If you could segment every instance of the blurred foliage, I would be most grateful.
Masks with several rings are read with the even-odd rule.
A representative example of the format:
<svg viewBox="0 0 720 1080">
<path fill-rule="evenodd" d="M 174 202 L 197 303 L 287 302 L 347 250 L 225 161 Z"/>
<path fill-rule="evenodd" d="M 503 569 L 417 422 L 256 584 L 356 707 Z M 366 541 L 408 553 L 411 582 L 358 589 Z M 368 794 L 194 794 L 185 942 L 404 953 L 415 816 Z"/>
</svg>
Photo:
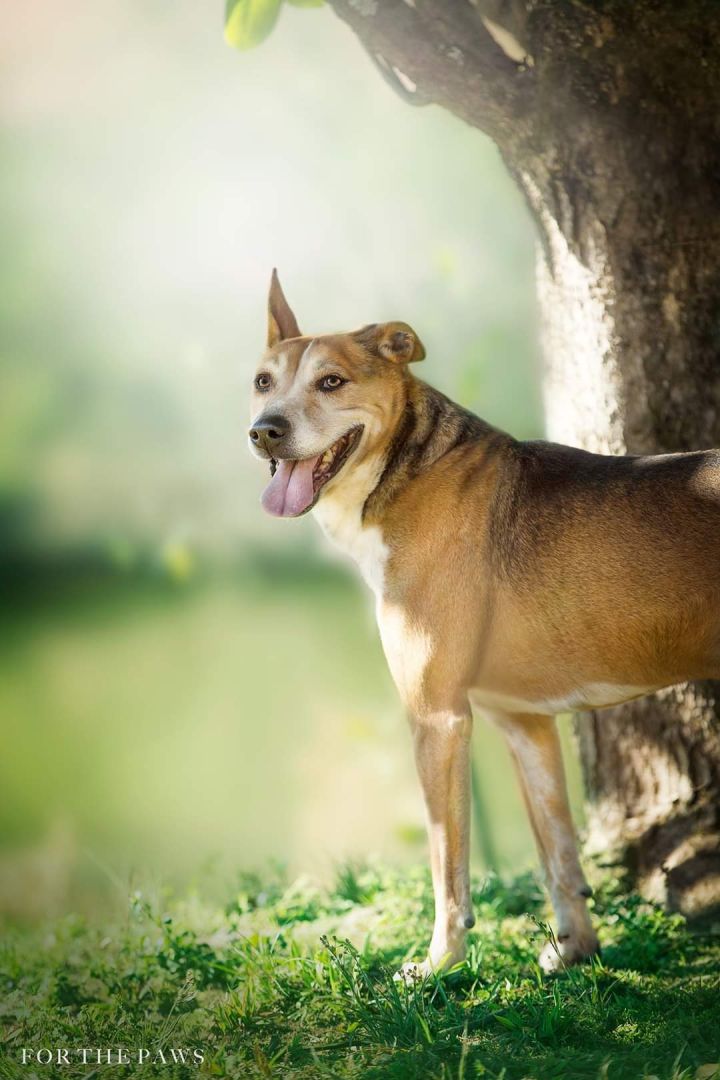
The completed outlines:
<svg viewBox="0 0 720 1080">
<path fill-rule="evenodd" d="M 0 712 L 4 719 L 4 747 L 0 762 L 0 835 L 0 909 L 33 919 L 44 912 L 115 904 L 119 889 L 143 866 L 185 882 L 211 857 L 224 867 L 262 865 L 272 856 L 323 874 L 331 856 L 356 859 L 370 851 L 406 863 L 426 848 L 421 798 L 414 771 L 408 731 L 360 583 L 320 557 L 292 562 L 273 549 L 256 547 L 233 574 L 200 563 L 190 568 L 183 548 L 134 565 L 127 573 L 104 564 L 59 565 L 56 573 L 5 591 L 6 603 L 0 611 Z M 483 866 L 483 848 L 505 871 L 534 861 L 532 840 L 506 750 L 498 733 L 479 719 L 474 744 L 477 790 L 474 861 Z M 571 774 L 575 807 L 580 805 L 577 770 Z"/>
<path fill-rule="evenodd" d="M 226 0 L 225 25 L 225 40 L 231 45 L 240 50 L 250 49 L 261 43 L 271 32 L 276 22 L 283 0 Z M 292 6 L 304 8 L 322 6 L 325 0 L 285 0 Z"/>
<path fill-rule="evenodd" d="M 228 43 L 239 49 L 252 48 L 262 42 L 272 31 L 278 16 L 282 0 L 227 0 L 226 7 L 225 38 Z"/>
</svg>

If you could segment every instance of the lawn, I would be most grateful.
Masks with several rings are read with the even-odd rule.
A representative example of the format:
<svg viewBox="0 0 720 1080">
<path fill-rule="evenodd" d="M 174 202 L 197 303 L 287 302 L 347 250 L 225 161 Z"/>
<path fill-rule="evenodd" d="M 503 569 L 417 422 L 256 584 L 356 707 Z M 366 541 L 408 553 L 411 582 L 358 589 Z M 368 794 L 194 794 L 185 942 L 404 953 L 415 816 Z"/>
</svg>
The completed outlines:
<svg viewBox="0 0 720 1080">
<path fill-rule="evenodd" d="M 647 1078 L 710 1080 L 720 1059 L 720 939 L 711 929 L 691 932 L 680 917 L 667 915 L 600 878 L 594 904 L 603 946 L 603 960 L 550 978 L 543 976 L 534 960 L 546 936 L 547 909 L 536 879 L 529 874 L 504 882 L 492 874 L 474 882 L 477 919 L 467 963 L 444 979 L 409 988 L 393 982 L 393 972 L 404 958 L 418 955 L 430 929 L 431 895 L 426 872 L 344 865 L 325 888 L 306 878 L 286 880 L 279 871 L 236 881 L 222 904 L 210 903 L 199 893 L 131 893 L 125 913 L 112 924 L 69 916 L 38 927 L 8 929 L 3 936 L 0 969 L 4 1031 L 1 1077 L 188 1076 L 306 1078 L 544 1078 Z M 93 1048 L 87 1062 L 59 1066 L 21 1065 L 22 1048 Z M 203 1064 L 172 1064 L 172 1050 L 201 1053 Z M 94 1048 L 113 1048 L 113 1068 L 97 1065 Z M 128 1050 L 135 1064 L 116 1064 L 118 1047 Z M 149 1051 L 143 1066 L 137 1066 L 138 1049 Z"/>
</svg>

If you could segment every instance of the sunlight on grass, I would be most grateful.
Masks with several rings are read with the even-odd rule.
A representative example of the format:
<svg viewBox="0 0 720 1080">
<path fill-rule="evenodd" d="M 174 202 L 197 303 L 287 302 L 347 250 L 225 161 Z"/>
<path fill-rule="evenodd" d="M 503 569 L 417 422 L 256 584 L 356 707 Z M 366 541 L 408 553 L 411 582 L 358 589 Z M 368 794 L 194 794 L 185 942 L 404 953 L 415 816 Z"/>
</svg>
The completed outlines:
<svg viewBox="0 0 720 1080">
<path fill-rule="evenodd" d="M 454 1078 L 616 1080 L 656 1076 L 661 1080 L 712 1076 L 711 1064 L 718 1059 L 718 1005 L 720 949 L 717 936 L 691 934 L 680 917 L 667 915 L 637 897 L 624 895 L 595 872 L 596 906 L 604 959 L 547 979 L 534 961 L 543 942 L 544 899 L 535 879 L 529 875 L 503 882 L 494 875 L 475 880 L 473 900 L 478 917 L 467 962 L 446 978 L 408 987 L 393 981 L 393 972 L 407 956 L 417 956 L 429 935 L 432 905 L 427 871 L 410 868 L 399 872 L 368 864 L 340 866 L 329 885 L 272 874 L 243 876 L 214 904 L 198 893 L 133 892 L 125 916 L 102 926 L 70 916 L 36 930 L 6 933 L 0 953 L 5 1041 L 2 1076 L 21 1076 L 17 1060 L 21 1047 L 84 1046 L 91 1031 L 93 1046 L 201 1049 L 203 1068 L 179 1067 L 171 1076 L 268 1077 L 313 1080 L 318 1077 Z M 88 1070 L 69 1066 L 62 1075 L 83 1077 Z M 169 1075 L 148 1065 L 142 1075 Z M 118 1067 L 112 1075 L 136 1075 Z"/>
</svg>

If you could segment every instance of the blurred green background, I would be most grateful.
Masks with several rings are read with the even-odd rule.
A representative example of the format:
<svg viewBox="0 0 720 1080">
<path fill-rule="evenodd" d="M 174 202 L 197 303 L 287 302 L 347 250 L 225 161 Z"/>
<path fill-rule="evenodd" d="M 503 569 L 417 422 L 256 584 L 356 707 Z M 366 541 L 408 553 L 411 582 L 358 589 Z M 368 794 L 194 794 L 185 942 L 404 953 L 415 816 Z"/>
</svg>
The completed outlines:
<svg viewBox="0 0 720 1080">
<path fill-rule="evenodd" d="M 139 875 L 196 881 L 275 860 L 321 875 L 336 861 L 376 855 L 406 862 L 424 857 L 423 817 L 406 725 L 374 631 L 369 600 L 346 564 L 324 546 L 313 520 L 286 522 L 264 518 L 257 499 L 267 477 L 245 448 L 249 380 L 264 337 L 266 288 L 275 264 L 303 328 L 318 333 L 389 319 L 409 320 L 428 347 L 423 377 L 518 437 L 542 434 L 531 221 L 491 142 L 438 109 L 411 110 L 391 93 L 348 30 L 326 9 L 284 10 L 271 39 L 255 52 L 236 54 L 223 42 L 222 11 L 187 0 L 67 0 L 60 20 L 48 0 L 28 0 L 3 11 L 2 68 L 0 475 L 0 713 L 2 717 L 0 908 L 24 918 L 109 899 Z M 479 722 L 474 757 L 481 798 L 474 858 L 508 870 L 532 859 L 532 845 L 505 751 L 496 735 Z"/>
</svg>

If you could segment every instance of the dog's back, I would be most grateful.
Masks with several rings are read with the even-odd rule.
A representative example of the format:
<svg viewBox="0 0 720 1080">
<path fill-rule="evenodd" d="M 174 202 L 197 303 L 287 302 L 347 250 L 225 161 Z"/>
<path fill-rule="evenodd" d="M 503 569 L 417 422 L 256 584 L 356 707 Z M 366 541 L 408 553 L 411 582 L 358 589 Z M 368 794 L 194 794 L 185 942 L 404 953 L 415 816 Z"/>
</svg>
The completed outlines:
<svg viewBox="0 0 720 1080">
<path fill-rule="evenodd" d="M 490 525 L 492 555 L 497 574 L 524 603 L 562 623 L 597 656 L 621 652 L 655 674 L 660 685 L 690 676 L 708 677 L 720 674 L 720 451 L 641 457 L 600 456 L 564 446 L 536 442 L 515 444 L 505 451 L 499 473 Z"/>
</svg>

